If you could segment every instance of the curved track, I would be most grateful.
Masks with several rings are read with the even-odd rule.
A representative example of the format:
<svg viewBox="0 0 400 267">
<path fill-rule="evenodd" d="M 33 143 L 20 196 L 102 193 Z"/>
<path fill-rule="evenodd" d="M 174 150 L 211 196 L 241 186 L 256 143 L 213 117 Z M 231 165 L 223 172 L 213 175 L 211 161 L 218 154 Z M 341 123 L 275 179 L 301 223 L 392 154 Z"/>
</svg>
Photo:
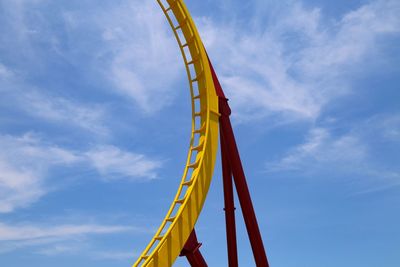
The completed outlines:
<svg viewBox="0 0 400 267">
<path fill-rule="evenodd" d="M 172 266 L 181 251 L 194 227 L 202 208 L 211 182 L 218 145 L 218 122 L 219 118 L 218 107 L 218 98 L 216 94 L 208 58 L 200 37 L 193 21 L 183 1 L 179 0 L 157 0 L 172 29 L 180 48 L 188 77 L 191 95 L 192 113 L 192 130 L 187 161 L 181 182 L 176 195 L 166 216 L 158 230 L 146 248 L 133 266 L 157 267 Z"/>
</svg>

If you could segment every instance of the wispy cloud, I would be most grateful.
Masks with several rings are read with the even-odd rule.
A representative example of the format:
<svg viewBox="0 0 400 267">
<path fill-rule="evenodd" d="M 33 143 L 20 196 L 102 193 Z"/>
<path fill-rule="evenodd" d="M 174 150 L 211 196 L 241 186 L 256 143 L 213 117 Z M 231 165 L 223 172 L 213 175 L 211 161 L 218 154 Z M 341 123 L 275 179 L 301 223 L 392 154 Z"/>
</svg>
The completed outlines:
<svg viewBox="0 0 400 267">
<path fill-rule="evenodd" d="M 38 254 L 46 256 L 57 256 L 61 254 L 75 254 L 82 253 L 86 248 L 87 250 L 86 245 L 82 244 L 82 242 L 80 242 L 77 246 L 76 242 L 61 242 L 61 244 L 50 244 L 50 246 L 46 244 L 42 248 L 43 244 L 40 244 L 41 247 L 35 250 L 35 253 Z M 27 243 L 34 247 L 37 243 L 36 244 L 29 242 Z M 27 245 L 26 241 L 24 245 Z M 20 246 L 21 248 L 25 246 Z"/>
<path fill-rule="evenodd" d="M 119 260 L 132 259 L 139 256 L 139 254 L 134 252 L 126 251 L 128 252 L 112 251 L 99 251 L 92 253 L 92 257 L 97 260 Z"/>
<path fill-rule="evenodd" d="M 88 151 L 77 151 L 60 147 L 51 143 L 46 143 L 38 136 L 32 133 L 28 133 L 19 137 L 7 135 L 0 135 L 0 180 L 0 213 L 11 212 L 18 208 L 25 207 L 35 202 L 49 192 L 50 188 L 47 183 L 51 177 L 52 169 L 56 167 L 65 167 L 72 166 L 79 167 L 78 164 L 92 166 L 100 175 L 103 180 L 114 180 L 119 179 L 131 181 L 154 179 L 157 175 L 157 171 L 162 165 L 161 161 L 152 159 L 144 155 L 126 151 L 114 146 L 103 146 L 94 148 Z"/>
<path fill-rule="evenodd" d="M 362 190 L 356 189 L 361 192 L 366 193 L 384 190 L 400 184 L 400 169 L 396 160 L 400 155 L 398 148 L 400 148 L 400 140 L 397 135 L 400 125 L 399 113 L 393 114 L 382 114 L 376 115 L 361 122 L 353 124 L 346 132 L 339 134 L 333 130 L 328 128 L 312 128 L 306 136 L 304 142 L 292 148 L 282 157 L 278 160 L 266 163 L 266 168 L 267 172 L 294 173 L 298 176 L 321 177 L 344 177 L 349 181 L 362 180 Z M 386 154 L 387 149 L 394 151 L 392 153 Z"/>
<path fill-rule="evenodd" d="M 10 78 L 8 77 L 12 76 L 12 72 L 3 64 L 0 61 L 0 79 Z"/>
<path fill-rule="evenodd" d="M 81 242 L 77 245 L 76 242 L 61 242 L 61 244 L 51 244 L 51 246 L 45 246 L 36 250 L 35 253 L 46 256 L 51 256 L 56 257 L 61 254 L 66 255 L 64 254 L 71 255 L 82 255 L 83 252 L 89 258 L 100 261 L 108 260 L 113 261 L 121 261 L 132 260 L 137 257 L 138 257 L 138 253 L 134 251 L 103 251 L 99 249 L 96 249 L 88 245 Z"/>
<path fill-rule="evenodd" d="M 379 133 L 381 138 L 399 144 L 400 142 L 400 113 L 394 113 L 390 114 L 379 114 L 366 121 L 364 128 L 367 129 L 379 129 Z"/>
<path fill-rule="evenodd" d="M 80 158 L 70 151 L 58 147 L 45 144 L 40 142 L 36 137 L 31 134 L 26 134 L 20 137 L 4 135 L 0 135 L 0 145 L 1 149 L 0 154 L 0 212 L 10 212 L 19 207 L 25 207 L 36 201 L 48 191 L 44 185 L 46 174 L 52 166 L 63 164 L 72 164 Z"/>
<path fill-rule="evenodd" d="M 130 152 L 124 151 L 114 146 L 99 146 L 87 152 L 86 155 L 93 165 L 102 175 L 105 180 L 114 180 L 123 178 L 130 180 L 145 180 L 157 178 L 156 170 L 162 166 L 162 162 L 151 159 L 142 154 L 138 154 Z"/>
<path fill-rule="evenodd" d="M 8 224 L 0 222 L 0 253 L 5 253 L 27 247 L 34 248 L 32 251 L 35 253 L 50 256 L 61 254 L 72 254 L 85 252 L 90 255 L 96 253 L 90 245 L 90 238 L 94 236 L 112 235 L 124 233 L 139 234 L 148 232 L 147 228 L 118 225 L 108 225 L 92 223 L 60 224 L 53 225 L 43 224 L 39 225 L 30 223 Z"/>
<path fill-rule="evenodd" d="M 0 201 L 0 213 L 9 212 L 13 211 L 15 208 L 27 206 L 38 199 L 45 194 L 45 190 L 43 190 L 40 179 L 37 174 L 31 171 L 23 170 L 19 170 L 9 164 L 2 159 L 0 161 L 0 190 L 1 194 Z"/>
<path fill-rule="evenodd" d="M 309 132 L 305 142 L 292 149 L 289 153 L 277 162 L 273 163 L 269 163 L 267 168 L 271 171 L 292 171 L 299 170 L 307 172 L 314 172 L 317 170 L 326 169 L 327 165 L 330 167 L 345 169 L 354 168 L 359 168 L 361 163 L 364 163 L 368 155 L 368 149 L 356 136 L 349 134 L 334 138 L 328 129 L 320 128 L 314 128 Z"/>
<path fill-rule="evenodd" d="M 208 18 L 199 19 L 202 36 L 214 62 L 225 90 L 232 99 L 236 117 L 240 120 L 250 120 L 278 114 L 281 119 L 295 120 L 313 119 L 317 118 L 324 106 L 338 96 L 351 92 L 351 78 L 348 74 L 359 67 L 365 69 L 364 59 L 379 49 L 379 44 L 386 35 L 399 33 L 400 25 L 399 13 L 400 5 L 397 1 L 377 1 L 363 6 L 346 14 L 339 20 L 328 18 L 317 8 L 308 9 L 296 0 L 274 15 L 279 19 L 267 23 L 265 19 L 252 25 L 242 25 L 234 20 L 229 24 L 218 23 Z"/>
<path fill-rule="evenodd" d="M 1 21 L 3 26 L 1 27 L 3 34 L 7 35 L 10 38 L 2 38 L 0 44 L 4 44 L 2 48 L 10 49 L 10 52 L 18 51 L 18 56 L 22 57 L 27 61 L 38 56 L 33 52 L 30 40 L 35 34 L 36 32 L 35 28 L 40 24 L 39 20 L 36 20 L 36 23 L 29 23 L 26 15 L 27 11 L 29 11 L 31 7 L 43 1 L 40 0 L 32 0 L 22 1 L 18 0 L 16 1 L 3 1 L 1 13 L 2 17 Z M 37 68 L 40 63 L 38 60 Z"/>
<path fill-rule="evenodd" d="M 90 15 L 81 11 L 65 11 L 63 15 L 71 38 L 76 38 L 82 30 L 83 26 L 96 32 L 100 38 L 95 49 L 96 58 L 91 57 L 92 63 L 89 70 L 102 75 L 110 91 L 133 101 L 144 114 L 152 114 L 171 104 L 177 92 L 173 86 L 179 78 L 185 75 L 178 47 L 166 20 L 155 1 L 142 2 L 143 1 L 121 1 L 106 10 L 94 10 Z M 81 53 L 90 54 L 95 52 L 82 49 Z M 76 40 L 77 47 L 80 45 L 80 40 Z"/>
<path fill-rule="evenodd" d="M 0 81 L 0 90 L 3 94 L 0 104 L 14 110 L 23 110 L 30 116 L 40 119 L 78 127 L 103 136 L 110 132 L 103 122 L 107 119 L 108 111 L 103 104 L 91 102 L 83 104 L 82 101 L 58 95 L 54 89 L 37 82 L 36 78 L 31 78 L 51 66 L 39 57 L 44 54 L 61 63 L 69 62 L 70 70 L 83 69 L 82 74 L 92 84 L 107 90 L 106 94 L 113 93 L 134 102 L 139 109 L 147 114 L 151 114 L 170 104 L 178 92 L 173 85 L 184 75 L 184 71 L 178 48 L 165 19 L 156 2 L 123 1 L 107 9 L 95 9 L 89 14 L 80 10 L 61 5 L 53 11 L 61 15 L 61 27 L 53 27 L 50 18 L 33 13 L 32 10 L 43 10 L 43 1 L 16 1 L 4 4 L 3 28 L 9 38 L 0 41 L 2 53 L 10 55 L 12 68 L 0 63 L 0 79 L 7 78 L 7 81 Z M 82 39 L 88 32 L 96 33 L 96 41 L 91 40 L 92 36 Z M 74 44 L 66 48 L 58 46 L 63 42 Z M 86 41 L 92 41 L 93 46 L 87 49 Z M 82 65 L 82 57 L 86 58 L 86 63 Z M 33 17 L 38 23 L 30 23 Z M 14 51 L 23 51 L 22 56 Z M 15 68 L 17 75 L 12 75 Z M 37 46 L 38 42 L 44 45 Z"/>
<path fill-rule="evenodd" d="M 29 240 L 48 239 L 59 238 L 64 239 L 83 235 L 96 234 L 106 234 L 122 232 L 128 231 L 132 231 L 134 228 L 123 226 L 114 226 L 94 225 L 90 224 L 86 225 L 71 225 L 49 226 L 39 226 L 23 225 L 13 226 L 4 224 L 0 224 L 0 241 L 18 241 Z"/>
<path fill-rule="evenodd" d="M 379 49 L 379 45 L 386 35 L 399 32 L 400 20 L 397 15 L 400 7 L 397 0 L 381 0 L 369 3 L 345 14 L 339 19 L 327 17 L 320 9 L 304 7 L 300 1 L 292 1 L 276 12 L 274 16 L 280 19 L 262 20 L 259 5 L 266 5 L 265 2 L 256 3 L 257 12 L 249 16 L 249 23 L 244 26 L 242 21 L 230 20 L 229 24 L 217 22 L 208 17 L 197 19 L 202 36 L 217 68 L 222 82 L 232 100 L 236 118 L 243 120 L 262 118 L 273 115 L 286 119 L 315 119 L 330 100 L 351 90 L 349 70 L 365 67 L 364 59 Z M 58 48 L 59 53 L 69 57 L 71 64 L 82 64 L 81 60 L 74 61 L 73 57 L 86 57 L 85 74 L 105 82 L 105 86 L 113 92 L 132 99 L 143 112 L 151 114 L 172 103 L 175 93 L 174 86 L 183 72 L 183 68 L 176 43 L 156 2 L 144 2 L 136 1 L 121 1 L 106 10 L 94 9 L 88 14 L 73 8 L 56 10 L 62 15 L 64 25 L 61 30 L 65 34 L 66 42 L 73 44 L 67 49 Z M 57 40 L 47 43 L 54 49 L 54 43 L 62 41 L 54 29 L 48 26 L 46 21 L 32 28 L 26 13 L 31 5 L 40 5 L 41 1 L 16 1 L 5 6 L 11 15 L 6 21 L 16 34 L 11 39 L 21 45 L 33 42 L 32 32 L 40 32 L 41 40 Z M 93 121 L 97 116 L 81 110 L 77 114 L 93 128 Z M 93 39 L 93 34 L 86 39 L 80 37 L 92 32 L 97 38 Z M 88 49 L 87 41 L 91 41 L 97 45 Z"/>
<path fill-rule="evenodd" d="M 172 90 L 172 86 L 179 76 L 183 77 L 184 73 L 178 71 L 183 71 L 182 64 L 178 51 L 176 42 L 169 28 L 165 19 L 156 2 L 137 3 L 129 1 L 111 12 L 107 12 L 106 17 L 99 18 L 99 22 L 104 25 L 102 37 L 113 55 L 110 71 L 112 80 L 118 90 L 122 93 L 134 99 L 135 101 L 143 111 L 150 113 L 157 111 L 170 104 L 172 99 L 177 93 Z"/>
<path fill-rule="evenodd" d="M 99 135 L 107 135 L 109 131 L 106 127 L 104 121 L 106 117 L 106 113 L 104 109 L 101 105 L 85 104 L 79 103 L 73 100 L 69 100 L 65 98 L 46 95 L 33 90 L 26 93 L 21 97 L 19 97 L 20 107 L 26 111 L 31 116 L 54 122 L 71 124 Z"/>
<path fill-rule="evenodd" d="M 31 85 L 25 81 L 25 77 L 19 73 L 17 74 L 13 70 L 0 63 L 0 91 L 2 95 L 0 102 L 0 107 L 14 110 L 23 111 L 29 117 L 52 123 L 57 123 L 83 129 L 100 136 L 106 136 L 109 132 L 104 122 L 107 117 L 107 113 L 105 108 L 102 104 L 83 103 L 75 100 L 51 94 L 42 89 Z"/>
</svg>

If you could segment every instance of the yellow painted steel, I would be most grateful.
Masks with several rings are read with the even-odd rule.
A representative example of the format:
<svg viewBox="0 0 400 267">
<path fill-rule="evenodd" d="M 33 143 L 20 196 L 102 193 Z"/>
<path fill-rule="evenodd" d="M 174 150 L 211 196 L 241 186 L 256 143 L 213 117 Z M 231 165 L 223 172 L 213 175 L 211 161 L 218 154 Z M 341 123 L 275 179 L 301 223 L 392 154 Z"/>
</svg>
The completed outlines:
<svg viewBox="0 0 400 267">
<path fill-rule="evenodd" d="M 180 186 L 169 210 L 160 227 L 148 245 L 133 266 L 160 267 L 172 266 L 182 249 L 194 227 L 203 206 L 211 182 L 218 146 L 218 98 L 215 92 L 212 76 L 207 56 L 198 32 L 183 0 L 157 0 L 171 27 L 179 45 L 186 69 L 191 93 L 192 115 L 192 130 L 187 161 Z"/>
</svg>

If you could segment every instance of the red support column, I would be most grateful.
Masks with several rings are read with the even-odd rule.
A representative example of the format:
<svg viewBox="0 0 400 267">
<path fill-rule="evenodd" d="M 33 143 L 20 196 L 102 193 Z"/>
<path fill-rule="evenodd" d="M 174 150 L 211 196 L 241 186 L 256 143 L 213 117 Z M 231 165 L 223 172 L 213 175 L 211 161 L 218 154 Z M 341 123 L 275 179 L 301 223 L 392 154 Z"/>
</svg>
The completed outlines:
<svg viewBox="0 0 400 267">
<path fill-rule="evenodd" d="M 222 131 L 229 155 L 229 159 L 234 179 L 235 185 L 242 211 L 248 234 L 253 252 L 254 257 L 257 267 L 269 267 L 267 258 L 255 214 L 246 180 L 240 158 L 229 117 L 225 114 L 221 113 L 220 124 L 220 131 Z M 219 105 L 220 103 L 220 110 L 229 110 L 229 106 L 226 99 L 220 98 Z"/>
<path fill-rule="evenodd" d="M 185 244 L 180 254 L 180 256 L 185 256 L 189 262 L 191 266 L 192 267 L 206 267 L 208 266 L 199 249 L 202 244 L 198 242 L 196 234 L 194 228 L 193 230 Z"/>
<path fill-rule="evenodd" d="M 216 74 L 209 59 L 209 62 L 213 78 L 216 93 L 219 98 L 219 111 L 221 115 L 219 122 L 220 126 L 221 152 L 228 156 L 229 166 L 234 178 L 235 186 L 238 196 L 243 216 L 257 267 L 269 267 L 268 261 L 256 217 L 250 194 L 246 180 L 240 157 L 229 116 L 230 116 L 231 112 L 228 102 L 228 100 L 225 96 Z"/>
<path fill-rule="evenodd" d="M 222 131 L 220 131 L 220 143 L 222 164 L 223 180 L 223 184 L 225 211 L 226 231 L 227 243 L 228 261 L 229 267 L 238 267 L 238 258 L 237 245 L 236 232 L 235 213 L 234 200 L 233 187 L 232 174 L 229 159 L 226 143 Z"/>
</svg>

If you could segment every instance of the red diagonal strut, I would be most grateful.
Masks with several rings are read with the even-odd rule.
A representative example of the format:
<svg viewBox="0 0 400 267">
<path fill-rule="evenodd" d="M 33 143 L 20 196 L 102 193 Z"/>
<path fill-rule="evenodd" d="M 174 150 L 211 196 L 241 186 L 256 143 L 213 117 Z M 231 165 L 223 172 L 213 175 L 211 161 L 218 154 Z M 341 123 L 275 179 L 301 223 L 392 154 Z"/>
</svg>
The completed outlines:
<svg viewBox="0 0 400 267">
<path fill-rule="evenodd" d="M 219 99 L 219 110 L 220 116 L 219 120 L 220 132 L 220 141 L 223 177 L 224 197 L 227 242 L 229 267 L 238 267 L 238 259 L 236 235 L 235 213 L 233 189 L 232 175 L 242 212 L 256 265 L 258 267 L 269 267 L 269 265 L 263 243 L 247 183 L 237 146 L 229 116 L 232 113 L 228 104 L 228 100 L 225 96 L 212 65 L 209 61 L 216 92 Z M 195 230 L 193 230 L 179 256 L 186 256 L 189 262 L 192 267 L 208 267 L 199 250 L 201 244 L 197 240 Z"/>
<path fill-rule="evenodd" d="M 192 267 L 207 267 L 207 265 L 199 249 L 201 245 L 202 244 L 198 242 L 196 234 L 194 229 L 193 229 L 180 254 L 180 256 L 185 256 L 189 262 Z"/>
<path fill-rule="evenodd" d="M 241 161 L 230 119 L 231 110 L 228 104 L 228 100 L 225 96 L 216 74 L 209 59 L 209 63 L 211 70 L 216 91 L 219 98 L 219 111 L 221 115 L 219 121 L 221 145 L 221 153 L 228 155 L 227 159 L 223 160 L 223 164 L 229 164 L 227 168 L 229 168 L 233 175 L 236 189 L 241 207 L 243 216 L 257 267 L 269 267 L 268 261 L 256 217 L 251 198 Z M 235 227 L 234 216 L 231 212 L 226 212 L 226 221 L 231 223 L 234 225 L 227 226 L 227 232 L 228 252 L 229 260 L 233 257 L 233 262 L 229 261 L 229 267 L 237 267 L 237 259 L 236 236 L 235 229 L 231 229 Z M 225 194 L 225 203 L 230 202 L 230 203 L 224 205 L 231 208 L 234 207 L 233 198 L 229 194 Z M 224 185 L 230 186 L 228 182 L 226 184 L 224 176 Z M 225 188 L 223 189 L 229 192 L 231 188 Z"/>
</svg>

